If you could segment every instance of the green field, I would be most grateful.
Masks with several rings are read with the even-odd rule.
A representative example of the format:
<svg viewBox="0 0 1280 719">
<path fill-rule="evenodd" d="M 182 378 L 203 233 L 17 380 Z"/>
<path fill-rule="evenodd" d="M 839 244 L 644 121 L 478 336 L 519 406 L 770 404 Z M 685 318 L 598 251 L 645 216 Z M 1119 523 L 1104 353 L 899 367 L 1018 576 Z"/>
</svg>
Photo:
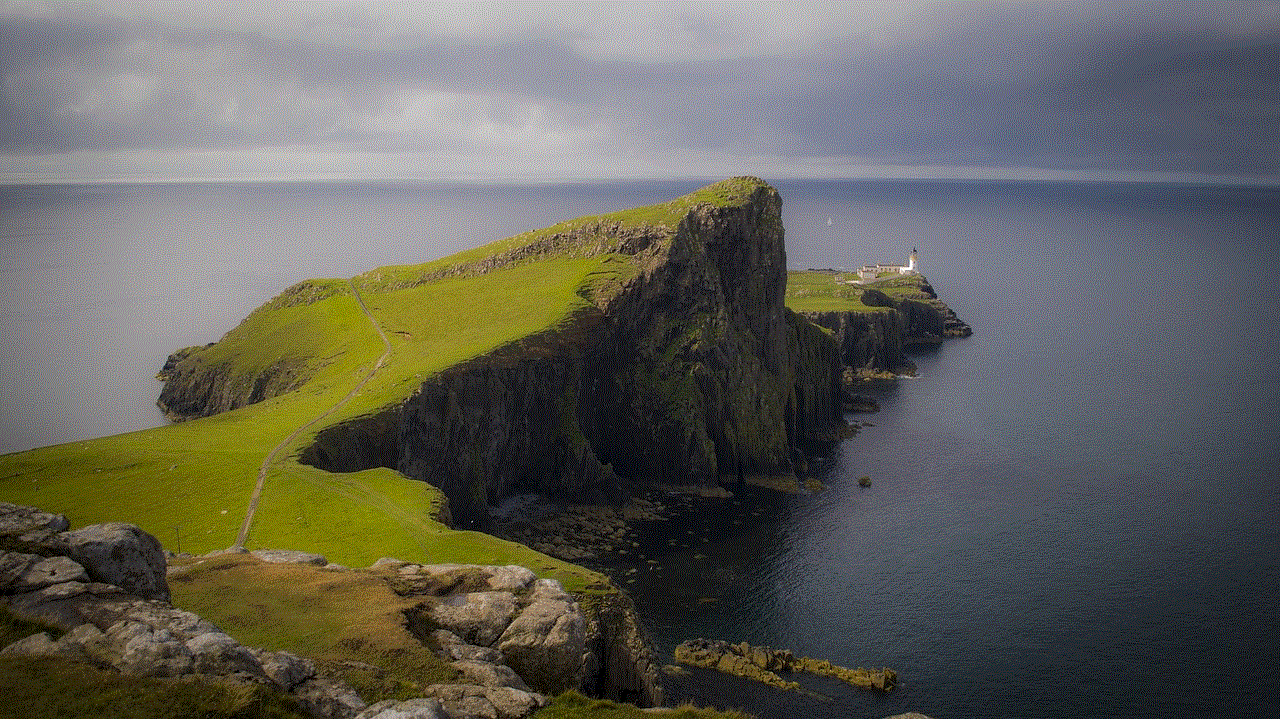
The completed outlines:
<svg viewBox="0 0 1280 719">
<path fill-rule="evenodd" d="M 327 426 L 394 406 L 406 400 L 426 379 L 448 367 L 544 331 L 566 326 L 580 313 L 593 311 L 640 271 L 640 258 L 614 252 L 615 229 L 647 226 L 659 244 L 669 241 L 687 210 L 701 203 L 723 206 L 742 202 L 763 183 L 740 177 L 718 183 L 668 203 L 566 222 L 420 265 L 383 267 L 348 280 L 311 280 L 293 286 L 252 313 L 216 345 L 195 351 L 195 361 L 227 367 L 231 376 L 250 380 L 267 368 L 286 367 L 299 381 L 292 391 L 237 410 L 169 426 L 0 456 L 0 499 L 66 514 L 74 526 L 106 521 L 132 521 L 159 538 L 169 548 L 198 554 L 234 545 L 264 458 L 294 431 L 323 416 L 291 441 L 267 472 L 262 496 L 246 544 L 248 548 L 289 548 L 322 553 L 335 563 L 362 567 L 385 555 L 411 561 L 522 564 L 577 591 L 601 579 L 598 575 L 488 535 L 450 530 L 433 519 L 443 499 L 436 489 L 386 468 L 339 474 L 300 464 L 296 456 Z M 351 287 L 356 287 L 391 344 L 390 357 L 358 394 L 336 411 L 330 410 L 372 370 L 384 350 L 378 332 L 361 310 Z"/>
<path fill-rule="evenodd" d="M 863 293 L 868 289 L 878 290 L 895 299 L 912 292 L 916 292 L 923 279 L 919 276 L 902 276 L 896 275 L 863 284 L 851 285 L 845 281 L 857 279 L 857 274 L 853 272 L 809 271 L 789 271 L 785 300 L 786 306 L 796 312 L 892 312 L 891 308 L 865 305 L 861 300 Z"/>
</svg>

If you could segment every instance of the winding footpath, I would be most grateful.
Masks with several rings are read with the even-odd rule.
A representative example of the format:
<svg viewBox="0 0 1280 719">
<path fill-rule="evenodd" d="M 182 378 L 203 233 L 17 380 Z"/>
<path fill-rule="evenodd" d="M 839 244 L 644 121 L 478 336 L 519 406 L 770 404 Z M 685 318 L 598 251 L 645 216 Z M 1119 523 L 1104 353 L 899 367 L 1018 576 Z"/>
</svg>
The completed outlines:
<svg viewBox="0 0 1280 719">
<path fill-rule="evenodd" d="M 244 549 L 265 483 L 267 472 L 284 448 L 301 433 L 340 409 L 363 389 L 376 372 L 383 367 L 390 357 L 392 349 L 389 339 L 368 308 L 365 302 L 353 283 L 348 279 L 348 285 L 358 304 L 383 343 L 384 351 L 372 368 L 341 400 L 324 412 L 296 429 L 272 449 L 260 466 L 255 487 L 241 528 L 232 549 Z"/>
</svg>

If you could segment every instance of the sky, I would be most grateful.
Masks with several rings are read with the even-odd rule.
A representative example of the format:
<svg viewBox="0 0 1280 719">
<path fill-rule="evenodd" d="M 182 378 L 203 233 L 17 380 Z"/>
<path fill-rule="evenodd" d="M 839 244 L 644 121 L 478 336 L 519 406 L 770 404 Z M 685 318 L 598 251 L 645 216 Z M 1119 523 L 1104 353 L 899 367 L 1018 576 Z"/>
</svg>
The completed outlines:
<svg viewBox="0 0 1280 719">
<path fill-rule="evenodd" d="M 0 182 L 340 179 L 535 181 L 758 175 L 771 178 L 883 177 L 1133 179 L 1280 184 L 1280 2 L 504 3 L 221 3 L 208 2 L 0 3 Z"/>
</svg>

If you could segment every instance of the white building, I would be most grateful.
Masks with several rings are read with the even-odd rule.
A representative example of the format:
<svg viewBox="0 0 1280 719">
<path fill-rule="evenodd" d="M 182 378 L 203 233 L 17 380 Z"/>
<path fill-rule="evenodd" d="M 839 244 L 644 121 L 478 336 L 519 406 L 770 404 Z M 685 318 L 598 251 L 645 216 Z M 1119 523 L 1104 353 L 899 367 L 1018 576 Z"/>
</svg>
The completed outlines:
<svg viewBox="0 0 1280 719">
<path fill-rule="evenodd" d="M 908 275 L 918 274 L 917 264 L 918 260 L 917 250 L 913 246 L 907 265 L 896 265 L 884 264 L 866 265 L 859 269 L 858 274 L 859 280 L 864 282 L 875 279 L 883 274 Z"/>
</svg>

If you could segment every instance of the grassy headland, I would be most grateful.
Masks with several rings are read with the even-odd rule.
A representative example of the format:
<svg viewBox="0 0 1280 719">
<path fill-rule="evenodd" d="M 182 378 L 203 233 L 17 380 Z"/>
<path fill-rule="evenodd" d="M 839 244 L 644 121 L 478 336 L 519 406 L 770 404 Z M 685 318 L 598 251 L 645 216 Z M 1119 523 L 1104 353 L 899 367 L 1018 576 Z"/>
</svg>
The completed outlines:
<svg viewBox="0 0 1280 719">
<path fill-rule="evenodd" d="M 234 381 L 251 382 L 271 367 L 288 373 L 290 391 L 232 411 L 169 426 L 0 456 L 0 498 L 66 514 L 75 526 L 109 520 L 135 522 L 170 547 L 200 553 L 233 545 L 263 458 L 290 433 L 331 409 L 374 364 L 384 350 L 379 336 L 360 309 L 351 287 L 356 287 L 392 344 L 391 357 L 354 399 L 296 437 L 269 471 L 247 546 L 298 549 L 323 553 L 333 562 L 362 567 L 385 555 L 412 561 L 521 564 L 579 591 L 601 579 L 591 572 L 481 533 L 452 531 L 434 519 L 443 498 L 435 488 L 384 468 L 337 475 L 297 462 L 298 455 L 325 427 L 402 403 L 430 376 L 458 363 L 572 322 L 577 313 L 598 311 L 630 279 L 644 270 L 637 256 L 615 252 L 602 231 L 633 228 L 655 243 L 670 239 L 688 210 L 702 203 L 723 206 L 742 201 L 760 185 L 758 180 L 740 178 L 718 183 L 668 203 L 566 222 L 420 265 L 386 267 L 346 280 L 311 280 L 293 286 L 258 309 L 214 346 L 192 350 L 192 361 L 220 367 Z"/>
</svg>

